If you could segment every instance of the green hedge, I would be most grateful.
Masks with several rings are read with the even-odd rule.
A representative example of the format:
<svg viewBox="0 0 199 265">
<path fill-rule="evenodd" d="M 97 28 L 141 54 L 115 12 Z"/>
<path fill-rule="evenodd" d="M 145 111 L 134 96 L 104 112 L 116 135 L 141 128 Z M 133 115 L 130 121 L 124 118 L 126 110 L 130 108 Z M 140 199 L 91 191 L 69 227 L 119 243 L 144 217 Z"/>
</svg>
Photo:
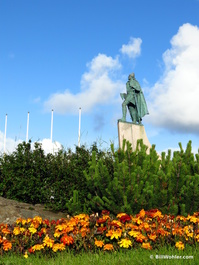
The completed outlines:
<svg viewBox="0 0 199 265">
<path fill-rule="evenodd" d="M 33 151 L 31 148 L 31 142 L 19 144 L 15 152 L 11 154 L 3 154 L 0 158 L 0 196 L 25 202 L 34 204 L 41 203 L 54 210 L 65 211 L 71 214 L 83 212 L 91 213 L 106 209 L 115 214 L 122 211 L 128 213 L 137 213 L 143 208 L 147 210 L 154 208 L 158 208 L 164 213 L 188 215 L 199 210 L 199 154 L 192 154 L 191 141 L 189 141 L 185 151 L 179 142 L 180 150 L 174 152 L 172 157 L 170 149 L 167 154 L 163 152 L 160 159 L 153 144 L 149 154 L 146 153 L 146 147 L 140 139 L 136 151 L 132 151 L 131 145 L 124 141 L 123 148 L 115 151 L 112 144 L 110 151 L 105 152 L 98 149 L 95 142 L 89 149 L 84 146 L 76 148 L 74 152 L 70 150 L 61 150 L 54 155 L 50 154 L 45 155 L 40 144 L 36 142 Z"/>
</svg>

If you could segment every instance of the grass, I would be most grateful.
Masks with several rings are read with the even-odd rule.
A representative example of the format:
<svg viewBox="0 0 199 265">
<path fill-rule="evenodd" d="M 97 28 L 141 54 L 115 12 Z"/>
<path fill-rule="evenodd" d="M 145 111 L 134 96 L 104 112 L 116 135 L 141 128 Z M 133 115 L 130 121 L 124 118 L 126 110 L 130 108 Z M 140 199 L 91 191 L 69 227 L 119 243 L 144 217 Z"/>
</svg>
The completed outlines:
<svg viewBox="0 0 199 265">
<path fill-rule="evenodd" d="M 26 259 L 22 256 L 18 256 L 15 254 L 8 254 L 4 256 L 0 257 L 0 265 L 97 265 L 121 265 L 144 264 L 162 264 L 160 265 L 169 264 L 175 265 L 186 264 L 195 264 L 199 264 L 199 252 L 197 248 L 188 246 L 185 250 L 181 251 L 174 248 L 168 248 L 164 247 L 159 250 L 152 250 L 138 249 L 126 250 L 110 253 L 99 252 L 94 254 L 90 253 L 73 254 L 70 252 L 64 252 L 58 253 L 53 257 L 49 258 L 36 255 L 32 255 Z M 168 256 L 168 258 L 165 257 Z"/>
</svg>

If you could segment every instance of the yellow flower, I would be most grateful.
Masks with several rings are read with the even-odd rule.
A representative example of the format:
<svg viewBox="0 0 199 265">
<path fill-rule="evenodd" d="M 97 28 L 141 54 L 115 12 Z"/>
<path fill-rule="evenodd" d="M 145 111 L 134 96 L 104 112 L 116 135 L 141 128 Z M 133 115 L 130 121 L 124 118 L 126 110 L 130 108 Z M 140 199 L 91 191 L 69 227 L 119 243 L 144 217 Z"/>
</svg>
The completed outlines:
<svg viewBox="0 0 199 265">
<path fill-rule="evenodd" d="M 28 230 L 29 230 L 31 234 L 35 234 L 37 231 L 37 229 L 33 227 L 29 227 Z"/>
<path fill-rule="evenodd" d="M 67 224 L 59 224 L 57 225 L 56 225 L 55 229 L 61 231 L 62 231 L 67 228 Z"/>
<path fill-rule="evenodd" d="M 115 238 L 115 239 L 119 239 L 117 238 L 121 237 L 122 233 L 122 229 L 118 229 L 116 230 L 109 230 L 106 235 L 106 236 L 111 238 L 111 240 Z"/>
<path fill-rule="evenodd" d="M 143 242 L 141 246 L 142 248 L 147 249 L 152 249 L 151 245 L 149 244 L 151 243 L 145 243 Z"/>
<path fill-rule="evenodd" d="M 44 246 L 46 246 L 52 248 L 54 243 L 54 240 L 49 238 L 48 235 L 44 238 L 43 242 Z"/>
<path fill-rule="evenodd" d="M 89 215 L 85 214 L 80 214 L 73 217 L 77 218 L 79 220 L 83 219 L 88 220 L 89 220 Z"/>
<path fill-rule="evenodd" d="M 124 239 L 120 239 L 122 240 L 117 243 L 121 246 L 119 247 L 128 248 L 131 246 L 132 246 L 132 244 L 131 240 L 130 240 L 126 238 Z"/>
<path fill-rule="evenodd" d="M 119 213 L 119 215 L 118 213 L 116 217 L 119 219 L 123 216 L 127 215 L 125 214 L 127 213 Z"/>
<path fill-rule="evenodd" d="M 134 237 L 134 238 L 138 237 L 141 233 L 138 231 L 132 230 L 128 232 L 129 235 Z"/>
<path fill-rule="evenodd" d="M 22 227 L 21 229 L 20 227 L 20 232 L 22 233 L 26 231 L 26 229 Z"/>
<path fill-rule="evenodd" d="M 55 237 L 59 238 L 62 234 L 62 232 L 56 231 L 55 230 L 54 237 Z"/>
<path fill-rule="evenodd" d="M 40 225 L 42 222 L 42 217 L 39 216 L 35 216 L 33 219 L 33 221 L 35 221 L 39 223 Z"/>
<path fill-rule="evenodd" d="M 42 244 L 37 244 L 33 246 L 32 249 L 32 250 L 36 251 L 35 250 L 41 251 L 40 250 L 44 249 L 44 245 Z"/>
<path fill-rule="evenodd" d="M 19 235 L 21 231 L 20 232 L 20 227 L 14 227 L 13 234 L 15 235 Z"/>
<path fill-rule="evenodd" d="M 113 220 L 111 223 L 111 225 L 113 225 L 114 227 L 115 224 L 120 227 L 122 227 L 122 223 L 121 222 L 117 220 Z"/>
<path fill-rule="evenodd" d="M 95 240 L 95 244 L 98 248 L 99 246 L 101 249 L 104 244 L 104 242 L 100 240 Z"/>
<path fill-rule="evenodd" d="M 114 250 L 114 248 L 112 244 L 107 244 L 105 245 L 104 245 L 103 249 L 106 250 Z"/>
<path fill-rule="evenodd" d="M 199 222 L 199 219 L 197 217 L 188 215 L 187 220 L 188 220 L 193 223 Z"/>
<path fill-rule="evenodd" d="M 137 224 L 139 225 L 143 223 L 143 221 L 139 218 L 137 218 L 136 221 Z"/>
<path fill-rule="evenodd" d="M 28 258 L 27 250 L 24 255 L 24 258 Z"/>
<path fill-rule="evenodd" d="M 184 229 L 184 231 L 188 237 L 193 237 L 193 227 L 189 225 L 190 226 L 185 226 Z"/>
<path fill-rule="evenodd" d="M 199 233 L 195 238 L 197 241 L 198 243 L 199 241 Z"/>
<path fill-rule="evenodd" d="M 179 250 L 183 250 L 185 248 L 183 242 L 179 241 L 177 243 L 176 241 L 175 247 L 179 249 Z"/>
<path fill-rule="evenodd" d="M 56 243 L 55 245 L 54 243 L 52 250 L 55 252 L 59 251 L 57 250 L 63 251 L 61 250 L 65 250 L 65 245 L 62 243 L 58 244 L 60 243 Z"/>
</svg>

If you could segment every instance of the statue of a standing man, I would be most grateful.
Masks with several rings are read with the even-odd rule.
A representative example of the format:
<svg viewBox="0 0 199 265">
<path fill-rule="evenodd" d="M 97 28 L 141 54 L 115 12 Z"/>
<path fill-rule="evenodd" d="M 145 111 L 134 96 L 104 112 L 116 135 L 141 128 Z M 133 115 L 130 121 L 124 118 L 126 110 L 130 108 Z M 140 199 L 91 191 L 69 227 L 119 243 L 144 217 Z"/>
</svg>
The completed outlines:
<svg viewBox="0 0 199 265">
<path fill-rule="evenodd" d="M 141 87 L 139 83 L 135 78 L 135 74 L 133 73 L 129 75 L 128 80 L 126 84 L 126 88 L 127 94 L 125 93 L 121 93 L 120 95 L 122 99 L 124 99 L 123 103 L 122 104 L 122 109 L 123 117 L 119 120 L 125 122 L 126 120 L 127 106 L 133 123 L 143 124 L 142 123 L 142 117 L 149 113 L 147 107 L 147 106 Z"/>
</svg>

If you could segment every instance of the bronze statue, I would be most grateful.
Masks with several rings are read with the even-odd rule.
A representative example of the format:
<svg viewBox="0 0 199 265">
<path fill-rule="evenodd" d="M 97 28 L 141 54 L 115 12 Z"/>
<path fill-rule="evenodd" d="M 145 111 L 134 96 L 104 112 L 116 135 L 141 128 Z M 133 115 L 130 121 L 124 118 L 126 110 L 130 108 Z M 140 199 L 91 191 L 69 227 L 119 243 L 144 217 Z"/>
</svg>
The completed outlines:
<svg viewBox="0 0 199 265">
<path fill-rule="evenodd" d="M 139 83 L 135 78 L 135 74 L 133 73 L 129 75 L 128 80 L 126 84 L 126 88 L 127 94 L 125 93 L 121 93 L 120 95 L 122 99 L 124 99 L 123 103 L 122 104 L 122 109 L 123 117 L 119 120 L 125 122 L 126 120 L 127 106 L 132 120 L 132 123 L 137 124 L 142 124 L 142 117 L 149 113 L 147 107 L 147 106 L 141 87 Z"/>
</svg>

